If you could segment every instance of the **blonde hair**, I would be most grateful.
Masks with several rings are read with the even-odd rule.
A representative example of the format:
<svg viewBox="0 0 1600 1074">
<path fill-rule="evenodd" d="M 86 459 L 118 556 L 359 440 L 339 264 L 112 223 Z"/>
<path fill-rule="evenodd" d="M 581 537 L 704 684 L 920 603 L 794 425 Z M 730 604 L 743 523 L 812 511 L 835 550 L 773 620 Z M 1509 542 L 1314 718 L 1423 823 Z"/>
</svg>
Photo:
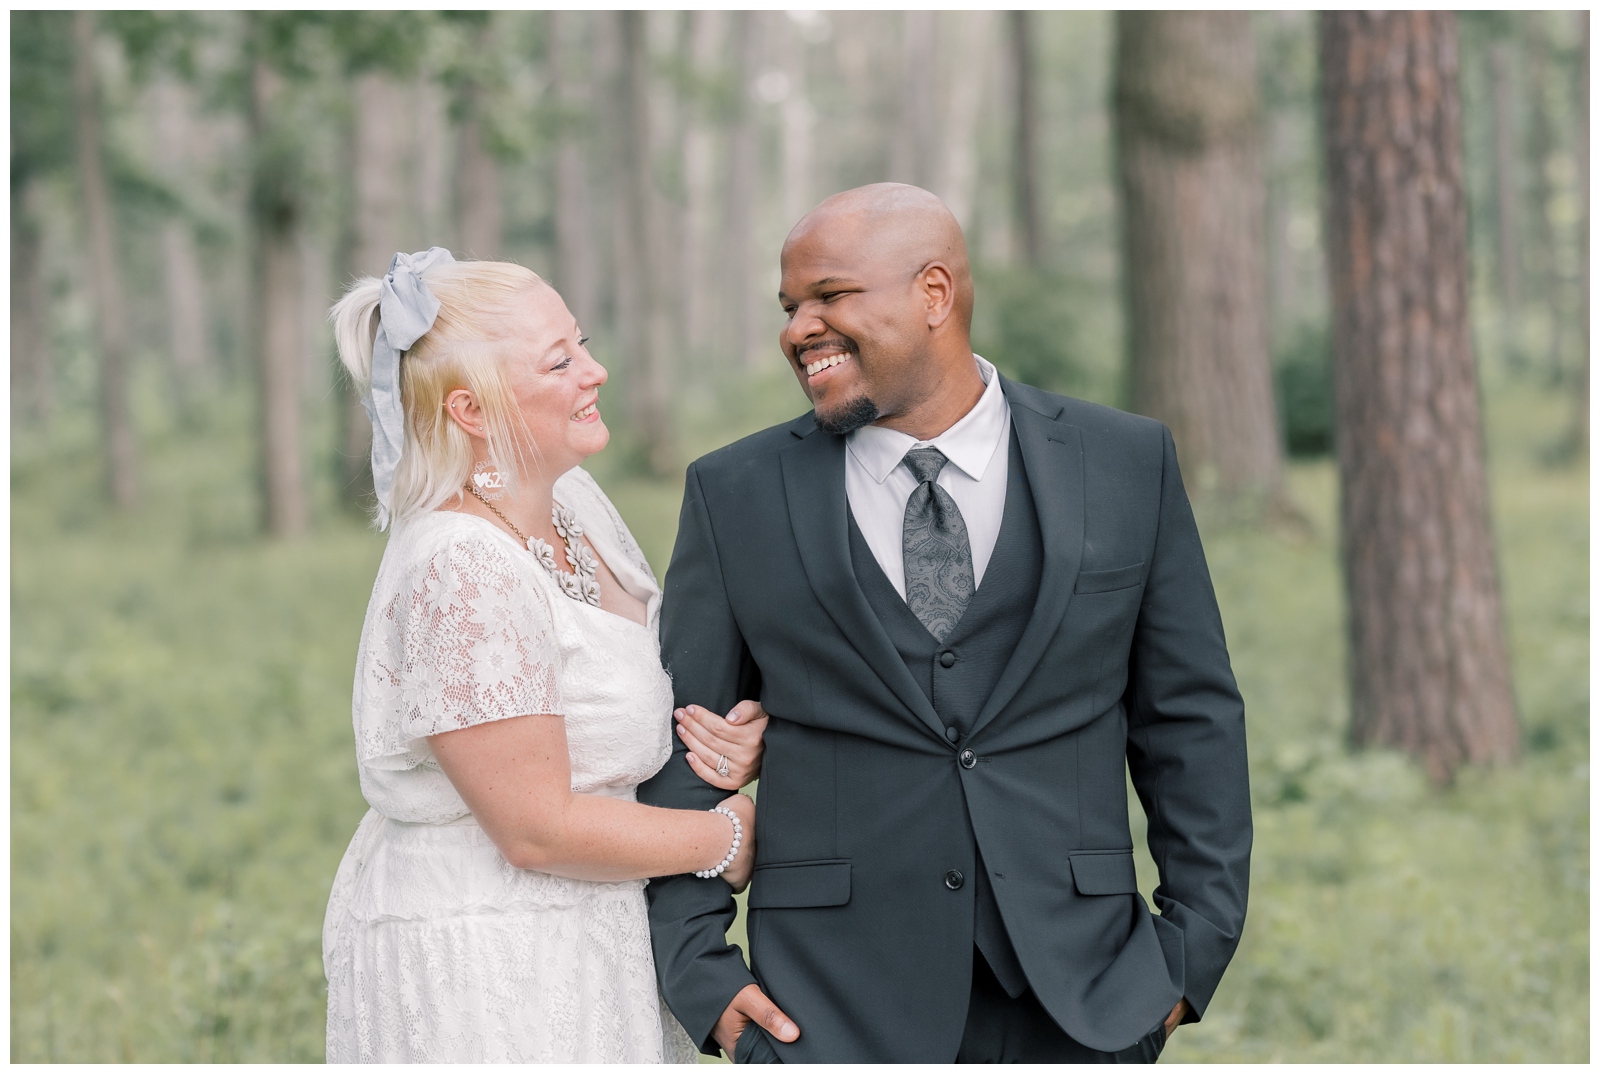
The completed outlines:
<svg viewBox="0 0 1600 1074">
<path fill-rule="evenodd" d="M 499 329 L 503 316 L 544 280 L 527 268 L 507 262 L 467 261 L 432 265 L 421 279 L 441 304 L 433 325 L 400 359 L 400 383 L 404 416 L 404 440 L 392 490 L 391 519 L 404 520 L 438 508 L 460 495 L 474 465 L 472 438 L 446 414 L 445 397 L 458 387 L 472 391 L 485 415 L 489 459 L 510 481 L 538 464 L 537 451 L 504 375 L 507 335 Z M 373 276 L 357 279 L 330 311 L 340 360 L 363 397 L 370 390 L 373 341 L 378 327 L 381 281 Z"/>
</svg>

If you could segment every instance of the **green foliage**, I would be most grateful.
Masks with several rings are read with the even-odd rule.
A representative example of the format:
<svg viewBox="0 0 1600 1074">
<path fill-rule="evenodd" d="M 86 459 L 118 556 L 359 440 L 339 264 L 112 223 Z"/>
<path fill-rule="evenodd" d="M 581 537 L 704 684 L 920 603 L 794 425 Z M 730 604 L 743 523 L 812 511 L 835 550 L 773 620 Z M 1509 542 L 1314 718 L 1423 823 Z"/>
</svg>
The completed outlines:
<svg viewBox="0 0 1600 1074">
<path fill-rule="evenodd" d="M 93 497 L 96 463 L 88 414 L 68 419 L 47 442 L 25 434 L 13 442 L 11 1058 L 16 1061 L 317 1061 L 322 1053 L 321 915 L 334 870 L 361 814 L 348 712 L 351 666 L 382 538 L 331 510 L 316 537 L 286 545 L 254 538 L 247 411 L 228 396 L 193 430 L 155 426 L 145 405 L 150 505 L 133 516 L 112 515 Z M 1489 428 L 1506 599 L 1528 755 L 1512 769 L 1469 772 L 1446 793 L 1431 792 L 1416 767 L 1394 754 L 1347 752 L 1332 467 L 1326 461 L 1291 467 L 1292 490 L 1312 520 L 1311 540 L 1240 528 L 1208 531 L 1208 553 L 1248 714 L 1256 841 L 1246 939 L 1202 1023 L 1182 1028 L 1167 1051 L 1168 1061 L 1574 1061 L 1588 1054 L 1587 474 L 1538 468 L 1537 448 L 1562 399 L 1493 381 Z M 681 418 L 686 451 L 699 452 L 804 408 L 790 378 L 777 369 Z M 659 570 L 670 554 L 680 494 L 677 486 L 615 474 L 604 454 L 595 467 Z M 1155 869 L 1140 849 L 1141 890 L 1153 889 Z"/>
<path fill-rule="evenodd" d="M 206 29 L 194 12 L 110 11 L 101 16 L 102 27 L 119 41 L 129 64 L 134 83 L 142 83 L 159 72 L 169 72 L 186 79 L 193 79 L 197 72 L 195 54 Z"/>
<path fill-rule="evenodd" d="M 240 444 L 213 435 L 208 442 L 169 441 L 152 454 L 155 505 L 137 518 L 111 518 L 92 502 L 94 460 L 87 437 L 28 454 L 13 476 L 14 515 L 12 694 L 12 1055 L 36 1060 L 317 1061 L 322 1053 L 321 909 L 340 852 L 363 808 L 355 783 L 348 704 L 354 649 L 381 542 L 352 524 L 325 531 L 314 543 L 272 547 L 250 541 L 249 498 L 238 494 Z"/>
<path fill-rule="evenodd" d="M 22 189 L 30 179 L 71 163 L 73 151 L 72 53 L 70 13 L 59 11 L 12 11 L 11 18 L 10 88 L 11 180 L 13 192 Z"/>
<path fill-rule="evenodd" d="M 1431 792 L 1417 767 L 1396 754 L 1348 752 L 1333 467 L 1327 462 L 1291 466 L 1292 492 L 1311 518 L 1316 536 L 1308 543 L 1245 530 L 1207 533 L 1207 547 L 1238 678 L 1247 703 L 1256 837 L 1245 939 L 1203 1022 L 1180 1030 L 1165 1053 L 1169 1062 L 1580 1061 L 1588 1056 L 1587 474 L 1541 471 L 1530 433 L 1559 409 L 1560 400 L 1521 391 L 1494 400 L 1501 419 L 1490 427 L 1500 550 L 1526 757 L 1509 769 L 1469 771 L 1445 793 Z M 1156 871 L 1140 849 L 1141 890 L 1152 890 Z"/>
<path fill-rule="evenodd" d="M 1275 360 L 1273 373 L 1284 443 L 1289 454 L 1296 457 L 1315 457 L 1330 454 L 1334 444 L 1335 420 L 1329 334 L 1324 327 L 1303 325 Z"/>
<path fill-rule="evenodd" d="M 1048 390 L 1083 396 L 1088 377 L 1076 350 L 1076 327 L 1073 311 L 1077 288 L 1063 273 L 1048 270 L 992 269 L 978 273 L 975 283 L 980 299 L 974 316 L 973 349 L 991 361 L 1009 377 Z"/>
<path fill-rule="evenodd" d="M 426 49 L 428 32 L 433 27 L 431 13 L 411 11 L 376 12 L 341 11 L 328 13 L 326 26 L 349 73 L 356 73 L 371 69 L 381 70 L 398 78 L 408 76 L 414 72 Z"/>
</svg>

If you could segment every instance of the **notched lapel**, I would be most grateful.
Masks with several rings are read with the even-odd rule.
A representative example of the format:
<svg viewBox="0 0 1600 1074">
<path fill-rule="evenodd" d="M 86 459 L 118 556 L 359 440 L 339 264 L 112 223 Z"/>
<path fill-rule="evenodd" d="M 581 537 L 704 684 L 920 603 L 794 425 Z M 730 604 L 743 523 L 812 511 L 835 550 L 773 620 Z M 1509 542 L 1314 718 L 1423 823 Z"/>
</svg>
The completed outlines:
<svg viewBox="0 0 1600 1074">
<path fill-rule="evenodd" d="M 873 612 L 855 576 L 849 545 L 846 513 L 848 509 L 844 478 L 844 439 L 816 431 L 782 454 L 782 470 L 791 525 L 807 577 L 821 604 L 865 662 L 924 724 L 943 741 L 943 725 Z"/>
<path fill-rule="evenodd" d="M 974 735 L 1004 707 L 1037 666 L 1066 612 L 1081 564 L 1084 538 L 1084 493 L 1083 453 L 1080 430 L 1043 414 L 1008 391 L 1013 422 L 1040 527 L 1043 549 L 1043 568 L 1039 593 L 1026 630 L 973 727 Z"/>
</svg>

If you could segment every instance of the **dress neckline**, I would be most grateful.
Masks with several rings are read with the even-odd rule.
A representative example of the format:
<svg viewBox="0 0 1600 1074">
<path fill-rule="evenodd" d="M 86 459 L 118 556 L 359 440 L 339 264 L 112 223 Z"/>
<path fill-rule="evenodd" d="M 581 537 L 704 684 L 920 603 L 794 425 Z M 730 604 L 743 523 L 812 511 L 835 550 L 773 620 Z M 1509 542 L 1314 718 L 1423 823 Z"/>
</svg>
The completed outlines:
<svg viewBox="0 0 1600 1074">
<path fill-rule="evenodd" d="M 456 516 L 473 520 L 481 524 L 503 539 L 520 552 L 532 558 L 534 553 L 518 542 L 515 537 L 491 521 L 470 512 L 436 509 L 435 514 Z M 648 624 L 638 622 L 612 611 L 568 598 L 558 590 L 556 594 L 564 604 L 573 604 L 603 614 L 614 620 L 651 633 Z M 599 559 L 604 562 L 614 578 L 620 579 L 619 573 L 592 539 L 587 541 L 590 548 Z M 554 581 L 549 577 L 541 566 L 538 573 L 554 588 Z M 644 601 L 648 610 L 650 602 Z M 586 526 L 585 538 L 589 537 Z"/>
</svg>

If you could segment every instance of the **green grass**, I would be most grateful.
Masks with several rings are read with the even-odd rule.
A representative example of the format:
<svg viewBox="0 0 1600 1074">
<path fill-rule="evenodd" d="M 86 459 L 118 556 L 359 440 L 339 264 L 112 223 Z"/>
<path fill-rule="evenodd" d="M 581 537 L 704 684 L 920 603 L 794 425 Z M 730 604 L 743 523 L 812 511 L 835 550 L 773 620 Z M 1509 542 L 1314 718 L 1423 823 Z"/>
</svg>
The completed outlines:
<svg viewBox="0 0 1600 1074">
<path fill-rule="evenodd" d="M 243 411 L 223 406 L 197 430 L 151 425 L 148 506 L 128 517 L 98 507 L 88 424 L 67 422 L 48 438 L 14 433 L 12 488 L 12 774 L 11 1057 L 18 1061 L 316 1061 L 322 1057 L 323 1001 L 319 939 L 324 900 L 337 862 L 364 808 L 356 785 L 348 707 L 353 658 L 382 539 L 332 509 L 321 486 L 316 536 L 284 545 L 253 538 Z M 1514 383 L 1490 391 L 1496 521 L 1527 752 L 1517 767 L 1467 773 L 1452 790 L 1435 793 L 1402 757 L 1346 751 L 1332 468 L 1326 462 L 1295 467 L 1292 488 L 1313 523 L 1310 538 L 1212 526 L 1206 543 L 1248 712 L 1257 833 L 1247 936 L 1203 1023 L 1181 1029 L 1166 1053 L 1170 1061 L 1586 1060 L 1588 1053 L 1588 472 L 1546 469 L 1538 461 L 1562 419 L 1561 402 Z M 599 472 L 658 569 L 669 555 L 679 499 L 677 488 L 605 473 Z M 776 381 L 762 387 L 740 430 L 687 416 L 686 449 L 702 450 L 795 408 Z M 1154 887 L 1153 869 L 1141 860 L 1142 888 Z"/>
</svg>

